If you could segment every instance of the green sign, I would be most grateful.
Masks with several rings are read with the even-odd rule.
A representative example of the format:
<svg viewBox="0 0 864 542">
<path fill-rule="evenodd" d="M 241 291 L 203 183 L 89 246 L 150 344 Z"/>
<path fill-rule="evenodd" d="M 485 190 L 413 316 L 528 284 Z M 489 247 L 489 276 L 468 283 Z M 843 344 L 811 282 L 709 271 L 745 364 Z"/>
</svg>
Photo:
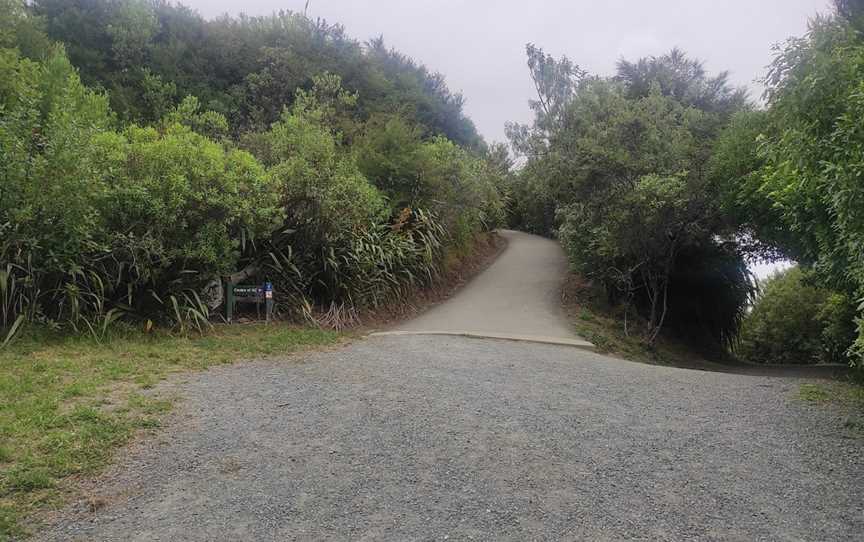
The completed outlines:
<svg viewBox="0 0 864 542">
<path fill-rule="evenodd" d="M 256 304 L 256 313 L 260 319 L 262 306 L 264 309 L 266 323 L 271 322 L 274 305 L 274 291 L 271 283 L 265 283 L 262 285 L 238 285 L 228 282 L 226 285 L 226 318 L 229 324 L 233 322 L 234 315 L 237 303 Z"/>
</svg>

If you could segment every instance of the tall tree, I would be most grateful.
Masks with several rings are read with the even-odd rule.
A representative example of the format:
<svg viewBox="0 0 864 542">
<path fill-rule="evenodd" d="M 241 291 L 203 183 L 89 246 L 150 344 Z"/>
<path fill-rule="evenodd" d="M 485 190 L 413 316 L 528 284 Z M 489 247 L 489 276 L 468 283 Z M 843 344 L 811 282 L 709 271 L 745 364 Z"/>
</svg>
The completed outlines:
<svg viewBox="0 0 864 542">
<path fill-rule="evenodd" d="M 643 97 L 648 95 L 654 86 L 658 87 L 662 94 L 673 98 L 679 102 L 707 112 L 731 113 L 739 110 L 746 105 L 746 89 L 734 88 L 729 84 L 729 72 L 725 71 L 713 76 L 708 75 L 701 60 L 688 57 L 681 49 L 675 48 L 668 53 L 660 56 L 645 57 L 633 63 L 622 58 L 617 65 L 617 79 L 623 82 L 630 97 Z"/>
<path fill-rule="evenodd" d="M 587 75 L 566 58 L 556 60 L 529 45 L 529 68 L 539 96 L 532 104 L 536 119 L 531 127 L 511 127 L 512 144 L 528 156 L 514 189 L 513 216 L 519 225 L 545 234 L 558 235 L 576 270 L 605 287 L 610 298 L 640 311 L 647 323 L 644 339 L 653 344 L 666 325 L 716 344 L 727 343 L 733 338 L 752 289 L 746 267 L 735 244 L 723 240 L 725 229 L 716 189 L 706 176 L 712 143 L 733 112 L 746 108 L 744 93 L 727 85 L 724 73 L 711 78 L 699 63 L 675 49 L 667 55 L 620 63 L 617 77 L 604 78 Z M 689 295 L 682 295 L 686 283 Z"/>
<path fill-rule="evenodd" d="M 734 200 L 741 215 L 756 226 L 757 235 L 803 265 L 824 286 L 846 294 L 851 299 L 862 299 L 864 291 L 864 189 L 861 157 L 864 153 L 864 132 L 861 121 L 864 116 L 864 38 L 860 27 L 862 4 L 857 1 L 837 1 L 838 14 L 812 19 L 806 37 L 791 39 L 776 48 L 776 56 L 766 76 L 768 108 L 756 131 L 743 131 L 725 138 L 743 137 L 741 145 L 726 145 L 717 150 L 723 163 L 739 165 L 728 170 L 726 181 L 735 188 Z M 857 349 L 859 360 L 864 358 L 864 327 L 862 323 Z"/>
</svg>

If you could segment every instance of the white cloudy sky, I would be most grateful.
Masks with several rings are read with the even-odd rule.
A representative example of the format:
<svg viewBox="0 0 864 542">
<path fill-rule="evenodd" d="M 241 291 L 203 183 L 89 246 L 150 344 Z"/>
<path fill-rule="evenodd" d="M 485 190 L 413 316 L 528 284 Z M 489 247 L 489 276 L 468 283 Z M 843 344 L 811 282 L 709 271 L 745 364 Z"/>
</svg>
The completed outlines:
<svg viewBox="0 0 864 542">
<path fill-rule="evenodd" d="M 754 87 L 753 81 L 760 77 L 771 58 L 771 45 L 788 37 L 804 33 L 808 17 L 827 9 L 827 0 L 559 0 L 310 0 L 309 15 L 344 24 L 349 34 L 363 41 L 383 33 L 386 42 L 445 75 L 451 89 L 462 91 L 467 100 L 466 110 L 488 141 L 503 140 L 505 121 L 529 122 L 531 116 L 526 103 L 533 93 L 525 64 L 524 45 L 531 41 L 556 56 L 565 54 L 593 73 L 612 73 L 617 59 L 664 53 L 676 45 L 706 61 L 709 71 L 731 70 L 734 83 Z M 302 11 L 307 0 L 180 0 L 209 18 L 225 13 L 267 14 L 280 9 Z M 758 97 L 762 90 L 755 89 L 753 95 Z"/>
</svg>

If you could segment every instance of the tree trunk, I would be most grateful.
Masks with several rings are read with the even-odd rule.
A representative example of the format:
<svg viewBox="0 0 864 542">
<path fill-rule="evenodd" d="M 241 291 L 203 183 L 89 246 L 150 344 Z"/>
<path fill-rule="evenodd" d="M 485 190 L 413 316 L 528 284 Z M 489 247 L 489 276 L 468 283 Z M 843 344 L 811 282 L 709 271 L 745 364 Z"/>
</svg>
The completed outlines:
<svg viewBox="0 0 864 542">
<path fill-rule="evenodd" d="M 662 280 L 662 311 L 658 320 L 654 320 L 656 316 L 655 309 L 657 297 L 652 298 L 652 315 L 651 325 L 653 330 L 648 343 L 653 346 L 661 330 L 668 312 L 668 288 L 676 251 L 674 243 L 670 250 L 665 263 Z"/>
<path fill-rule="evenodd" d="M 662 310 L 659 321 L 654 329 L 653 333 L 649 340 L 649 344 L 652 345 L 655 343 L 664 323 L 668 310 L 668 278 L 664 281 L 662 297 L 663 301 L 662 306 Z"/>
</svg>

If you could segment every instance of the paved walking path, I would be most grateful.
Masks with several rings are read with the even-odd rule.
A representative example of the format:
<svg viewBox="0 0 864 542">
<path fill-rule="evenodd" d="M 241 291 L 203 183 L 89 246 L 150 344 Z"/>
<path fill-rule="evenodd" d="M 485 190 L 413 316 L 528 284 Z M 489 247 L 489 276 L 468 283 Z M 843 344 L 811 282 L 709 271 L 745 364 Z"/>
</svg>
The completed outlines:
<svg viewBox="0 0 864 542">
<path fill-rule="evenodd" d="M 561 307 L 560 288 L 567 264 L 563 251 L 557 242 L 524 233 L 504 230 L 499 233 L 507 242 L 507 248 L 498 260 L 447 302 L 400 326 L 389 334 L 445 334 L 531 341 L 591 348 L 591 344 L 576 335 L 566 320 Z"/>
<path fill-rule="evenodd" d="M 99 481 L 91 500 L 75 504 L 36 539 L 121 541 L 352 540 L 861 540 L 864 529 L 864 464 L 861 437 L 831 408 L 806 404 L 797 399 L 800 380 L 703 372 L 623 362 L 572 346 L 433 335 L 373 336 L 342 349 L 286 359 L 225 366 L 192 376 L 180 389 L 186 399 L 161 435 L 129 450 Z M 464 330 L 570 338 L 553 301 L 561 255 L 546 240 L 510 233 L 510 251 L 455 299 L 405 327 L 405 331 Z M 521 321 L 497 314 L 514 307 L 524 311 Z M 533 302 L 530 291 L 541 293 L 542 305 Z M 526 256 L 530 252 L 538 259 L 534 270 Z M 93 501 L 105 504 L 91 512 Z"/>
</svg>

